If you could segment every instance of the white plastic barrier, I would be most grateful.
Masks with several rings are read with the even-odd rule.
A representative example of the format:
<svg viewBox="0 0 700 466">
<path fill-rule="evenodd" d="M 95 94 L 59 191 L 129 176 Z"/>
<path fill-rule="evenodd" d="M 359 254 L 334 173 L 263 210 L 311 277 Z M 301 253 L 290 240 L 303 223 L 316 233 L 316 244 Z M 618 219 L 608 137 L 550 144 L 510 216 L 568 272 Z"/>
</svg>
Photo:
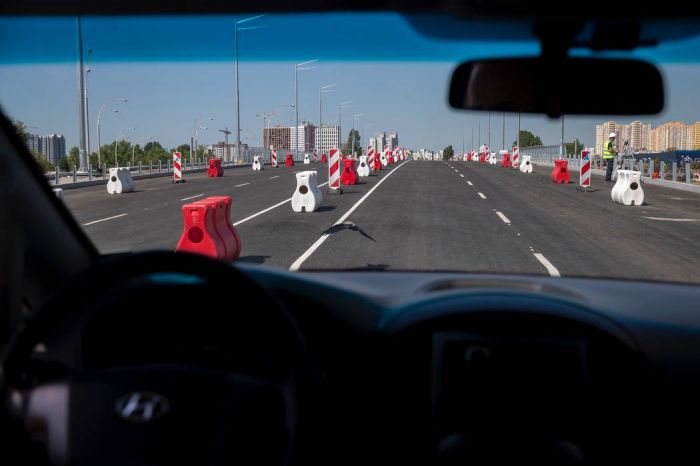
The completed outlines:
<svg viewBox="0 0 700 466">
<path fill-rule="evenodd" d="M 366 177 L 369 176 L 370 169 L 368 165 L 367 156 L 360 156 L 359 159 L 359 164 L 357 170 L 358 176 L 362 177 Z"/>
<path fill-rule="evenodd" d="M 612 187 L 611 196 L 613 202 L 628 206 L 639 206 L 643 205 L 644 199 L 644 193 L 641 187 L 641 174 L 639 171 L 625 170 L 618 170 L 616 184 Z"/>
<path fill-rule="evenodd" d="M 303 161 L 303 164 L 307 165 L 311 163 L 310 160 L 309 154 L 307 153 L 305 153 Z"/>
<path fill-rule="evenodd" d="M 125 168 L 109 168 L 109 180 L 107 184 L 107 192 L 110 194 L 115 194 L 128 193 L 134 191 L 134 183 L 129 169 Z"/>
<path fill-rule="evenodd" d="M 384 151 L 380 156 L 380 160 L 382 167 L 387 167 L 388 165 L 388 158 L 386 154 L 386 151 Z"/>
<path fill-rule="evenodd" d="M 533 166 L 530 155 L 524 155 L 520 157 L 519 171 L 523 173 L 532 173 L 533 171 Z"/>
<path fill-rule="evenodd" d="M 479 162 L 479 154 L 475 152 L 476 153 L 472 153 L 471 160 L 471 161 L 475 162 Z"/>
<path fill-rule="evenodd" d="M 252 167 L 253 171 L 259 171 L 264 169 L 264 167 L 260 160 L 259 156 L 254 156 Z"/>
<path fill-rule="evenodd" d="M 61 188 L 53 188 L 53 191 L 57 198 L 62 199 L 63 197 L 63 189 Z"/>
<path fill-rule="evenodd" d="M 296 174 L 297 186 L 291 201 L 293 212 L 313 212 L 319 207 L 322 201 L 322 194 L 318 187 L 316 171 L 305 171 Z"/>
<path fill-rule="evenodd" d="M 495 153 L 493 152 L 491 152 L 488 158 L 488 160 L 489 164 L 494 165 L 498 164 L 497 163 L 497 157 Z"/>
</svg>

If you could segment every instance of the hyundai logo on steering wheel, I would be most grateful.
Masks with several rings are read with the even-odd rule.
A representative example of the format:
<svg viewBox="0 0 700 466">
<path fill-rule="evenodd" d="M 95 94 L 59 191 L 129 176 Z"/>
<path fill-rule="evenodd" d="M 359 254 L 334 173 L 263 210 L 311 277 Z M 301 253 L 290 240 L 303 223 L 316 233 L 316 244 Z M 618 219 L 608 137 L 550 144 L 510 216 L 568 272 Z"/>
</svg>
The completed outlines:
<svg viewBox="0 0 700 466">
<path fill-rule="evenodd" d="M 115 406 L 117 413 L 121 418 L 132 422 L 143 423 L 152 421 L 164 416 L 169 410 L 169 401 L 163 396 L 156 393 L 145 391 L 136 391 L 125 394 L 118 399 Z"/>
</svg>

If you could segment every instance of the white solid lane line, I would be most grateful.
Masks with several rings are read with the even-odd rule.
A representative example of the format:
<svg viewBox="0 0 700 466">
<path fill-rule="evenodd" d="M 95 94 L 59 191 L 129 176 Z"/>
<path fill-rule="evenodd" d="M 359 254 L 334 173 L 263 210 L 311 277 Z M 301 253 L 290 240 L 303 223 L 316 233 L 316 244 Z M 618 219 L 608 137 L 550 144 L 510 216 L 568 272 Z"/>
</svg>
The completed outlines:
<svg viewBox="0 0 700 466">
<path fill-rule="evenodd" d="M 128 215 L 127 213 L 122 213 L 124 214 L 121 214 L 106 218 L 93 221 L 92 222 L 84 223 L 83 226 L 87 226 L 98 223 L 102 222 L 121 217 Z"/>
<path fill-rule="evenodd" d="M 462 174 L 460 174 L 460 177 L 464 178 L 464 175 Z"/>
<path fill-rule="evenodd" d="M 669 218 L 651 217 L 643 216 L 643 218 L 659 221 L 681 222 L 694 222 L 699 221 L 698 219 L 688 218 Z"/>
<path fill-rule="evenodd" d="M 406 164 L 400 164 L 386 175 L 349 209 L 333 226 L 343 223 L 376 189 L 398 169 Z M 324 234 L 290 266 L 289 271 L 297 271 L 301 266 L 325 241 L 329 236 L 329 234 Z"/>
<path fill-rule="evenodd" d="M 473 186 L 472 182 L 468 181 L 467 182 L 469 186 Z"/>
<path fill-rule="evenodd" d="M 252 184 L 249 182 L 247 183 L 245 183 L 234 186 L 234 187 L 238 188 L 237 187 L 247 186 L 246 185 Z"/>
<path fill-rule="evenodd" d="M 496 211 L 496 213 L 501 219 L 504 223 L 509 224 L 511 223 L 509 219 L 501 212 L 500 211 Z"/>
<path fill-rule="evenodd" d="M 560 277 L 560 274 L 558 270 L 540 253 L 534 253 L 535 258 L 537 258 L 540 263 L 544 266 L 552 277 Z"/>
<path fill-rule="evenodd" d="M 204 196 L 204 194 L 198 194 L 196 195 L 180 199 L 182 200 L 180 201 L 184 201 L 192 199 L 199 197 Z"/>
<path fill-rule="evenodd" d="M 287 199 L 276 204 L 241 220 L 232 225 L 237 226 L 250 220 L 272 210 L 286 203 L 291 202 L 292 197 Z M 318 185 L 319 188 L 323 186 L 329 184 L 326 182 Z"/>
<path fill-rule="evenodd" d="M 483 199 L 487 199 L 486 197 L 483 193 L 479 192 L 478 195 Z"/>
<path fill-rule="evenodd" d="M 279 175 L 271 177 L 268 179 L 273 179 L 278 178 L 281 176 Z"/>
</svg>

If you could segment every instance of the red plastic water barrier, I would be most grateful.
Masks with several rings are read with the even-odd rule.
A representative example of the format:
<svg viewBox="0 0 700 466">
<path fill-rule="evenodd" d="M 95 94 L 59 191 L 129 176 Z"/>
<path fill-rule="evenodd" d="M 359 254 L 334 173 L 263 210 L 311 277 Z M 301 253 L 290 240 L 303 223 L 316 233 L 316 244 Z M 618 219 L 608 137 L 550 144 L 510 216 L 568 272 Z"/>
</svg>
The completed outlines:
<svg viewBox="0 0 700 466">
<path fill-rule="evenodd" d="M 660 173 L 658 172 L 653 172 L 652 175 L 652 179 L 660 179 Z"/>
<path fill-rule="evenodd" d="M 391 165 L 395 163 L 394 159 L 393 154 L 390 154 L 388 158 L 388 164 Z"/>
<path fill-rule="evenodd" d="M 568 162 L 565 158 L 561 160 L 554 160 L 555 165 L 552 171 L 550 176 L 551 180 L 555 183 L 568 184 L 570 181 L 570 176 L 568 170 Z"/>
<path fill-rule="evenodd" d="M 485 152 L 483 153 L 479 153 L 479 162 L 482 163 L 486 163 L 486 158 L 487 154 Z"/>
<path fill-rule="evenodd" d="M 327 155 L 324 153 L 322 153 L 321 158 L 321 163 L 328 163 Z"/>
<path fill-rule="evenodd" d="M 291 153 L 287 153 L 289 154 L 286 154 L 285 165 L 286 166 L 294 166 L 294 161 Z"/>
<path fill-rule="evenodd" d="M 208 171 L 208 177 L 223 177 L 223 168 L 221 164 L 221 160 L 217 159 L 209 159 L 208 164 L 209 162 Z"/>
<path fill-rule="evenodd" d="M 374 170 L 377 171 L 381 170 L 382 168 L 380 157 L 377 155 L 376 157 L 375 155 L 374 166 Z"/>
<path fill-rule="evenodd" d="M 240 238 L 230 221 L 230 210 L 231 200 L 230 196 L 215 196 L 190 204 L 183 205 L 182 210 L 185 226 L 181 237 L 176 246 L 176 251 L 196 253 L 226 261 L 232 261 L 239 257 L 241 246 Z"/>
<path fill-rule="evenodd" d="M 341 184 L 346 185 L 353 185 L 357 184 L 358 175 L 355 166 L 355 160 L 351 159 L 343 159 L 343 165 L 344 167 L 341 176 Z"/>
<path fill-rule="evenodd" d="M 502 158 L 501 165 L 503 168 L 511 168 L 512 166 L 510 156 L 511 155 L 507 152 L 502 154 Z"/>
</svg>

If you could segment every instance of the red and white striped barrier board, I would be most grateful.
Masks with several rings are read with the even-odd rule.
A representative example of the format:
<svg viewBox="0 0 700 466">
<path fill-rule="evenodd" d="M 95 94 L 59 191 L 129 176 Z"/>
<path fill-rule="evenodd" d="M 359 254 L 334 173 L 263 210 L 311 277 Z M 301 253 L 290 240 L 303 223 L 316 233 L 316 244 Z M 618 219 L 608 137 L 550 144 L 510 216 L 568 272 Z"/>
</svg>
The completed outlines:
<svg viewBox="0 0 700 466">
<path fill-rule="evenodd" d="M 274 167 L 278 167 L 277 151 L 275 150 L 273 146 L 270 146 L 271 154 L 271 166 Z"/>
<path fill-rule="evenodd" d="M 518 169 L 520 161 L 519 151 L 519 147 L 517 146 L 513 146 L 512 161 L 512 168 Z"/>
<path fill-rule="evenodd" d="M 369 145 L 367 154 L 368 156 L 368 164 L 370 168 L 370 172 L 374 170 L 375 160 L 376 155 L 375 150 L 371 145 L 370 147 Z"/>
<path fill-rule="evenodd" d="M 318 156 L 316 150 L 314 150 L 312 158 L 313 162 L 318 162 Z"/>
<path fill-rule="evenodd" d="M 181 152 L 173 152 L 173 183 L 179 183 L 183 181 L 182 179 Z"/>
<path fill-rule="evenodd" d="M 591 166 L 590 151 L 585 150 L 581 152 L 580 175 L 580 187 L 586 188 L 590 187 L 591 183 L 591 177 L 590 179 L 591 171 Z"/>
<path fill-rule="evenodd" d="M 329 189 L 336 190 L 340 190 L 340 173 L 341 175 L 340 167 L 341 157 L 339 149 L 330 149 L 329 168 Z"/>
</svg>

